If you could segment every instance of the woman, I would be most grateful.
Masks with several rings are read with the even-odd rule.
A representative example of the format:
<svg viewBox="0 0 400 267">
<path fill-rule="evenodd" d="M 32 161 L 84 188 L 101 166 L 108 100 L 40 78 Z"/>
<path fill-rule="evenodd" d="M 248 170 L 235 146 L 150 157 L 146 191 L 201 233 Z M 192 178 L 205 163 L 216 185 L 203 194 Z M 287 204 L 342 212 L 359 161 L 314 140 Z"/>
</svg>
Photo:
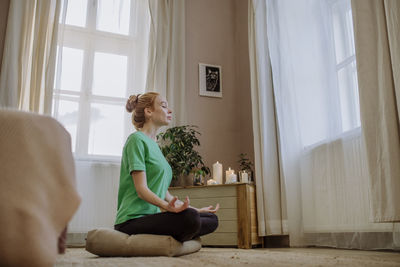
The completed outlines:
<svg viewBox="0 0 400 267">
<path fill-rule="evenodd" d="M 124 146 L 121 164 L 120 181 L 118 197 L 118 208 L 115 229 L 128 234 L 148 234 L 169 235 L 182 242 L 213 232 L 218 227 L 218 217 L 214 214 L 219 208 L 219 204 L 214 208 L 210 206 L 199 209 L 190 207 L 188 197 L 182 202 L 168 192 L 168 188 L 172 178 L 172 170 L 155 141 L 157 132 L 160 127 L 168 125 L 172 118 L 172 112 L 168 107 L 167 101 L 157 93 L 150 92 L 142 95 L 130 96 L 126 105 L 127 112 L 133 112 L 132 121 L 137 131 L 129 136 Z M 160 212 L 161 208 L 166 212 Z"/>
</svg>

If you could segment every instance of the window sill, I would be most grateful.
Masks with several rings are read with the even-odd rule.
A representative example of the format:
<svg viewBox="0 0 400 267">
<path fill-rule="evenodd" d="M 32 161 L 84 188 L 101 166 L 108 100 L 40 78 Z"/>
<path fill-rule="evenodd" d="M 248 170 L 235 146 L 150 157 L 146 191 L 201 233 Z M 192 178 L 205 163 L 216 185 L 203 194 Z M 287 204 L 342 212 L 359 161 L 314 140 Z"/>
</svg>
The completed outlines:
<svg viewBox="0 0 400 267">
<path fill-rule="evenodd" d="M 121 162 L 121 157 L 113 156 L 88 156 L 86 157 L 82 156 L 78 156 L 74 155 L 74 160 L 80 162 L 102 163 L 105 164 L 114 164 L 119 165 Z"/>
<path fill-rule="evenodd" d="M 303 152 L 303 154 L 307 154 L 315 150 L 317 150 L 328 145 L 333 144 L 340 141 L 349 140 L 359 138 L 361 137 L 361 127 L 359 127 L 346 132 L 345 132 L 340 135 L 335 137 L 330 140 L 324 140 L 309 146 L 304 147 Z"/>
</svg>

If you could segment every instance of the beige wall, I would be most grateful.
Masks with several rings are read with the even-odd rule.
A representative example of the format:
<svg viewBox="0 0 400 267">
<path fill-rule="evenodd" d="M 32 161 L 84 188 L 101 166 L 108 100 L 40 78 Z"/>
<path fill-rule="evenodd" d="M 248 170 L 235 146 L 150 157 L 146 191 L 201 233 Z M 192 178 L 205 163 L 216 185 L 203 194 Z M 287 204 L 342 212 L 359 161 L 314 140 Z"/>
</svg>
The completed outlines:
<svg viewBox="0 0 400 267">
<path fill-rule="evenodd" d="M 198 125 L 202 135 L 200 139 L 201 143 L 200 151 L 206 164 L 211 168 L 213 163 L 218 160 L 224 165 L 224 169 L 230 167 L 238 169 L 238 154 L 242 152 L 247 153 L 253 161 L 253 139 L 251 115 L 250 78 L 249 72 L 247 22 L 247 0 L 186 0 L 186 79 L 188 123 Z M 200 62 L 222 66 L 222 76 L 223 98 L 199 97 L 198 82 L 198 66 Z M 2 56 L 9 3 L 9 0 L 1 0 L 0 5 L 0 60 Z"/>
<path fill-rule="evenodd" d="M 1 0 L 0 3 L 0 74 L 1 72 L 1 65 L 3 53 L 5 37 L 7 22 L 9 6 L 9 0 Z"/>
<path fill-rule="evenodd" d="M 230 167 L 238 169 L 238 154 L 242 152 L 247 153 L 253 160 L 253 136 L 251 115 L 250 77 L 249 70 L 247 24 L 247 0 L 186 0 L 186 99 L 188 114 L 188 123 L 198 125 L 202 134 L 200 151 L 206 164 L 211 168 L 213 163 L 219 160 L 223 165 L 224 170 Z M 222 83 L 223 99 L 199 96 L 198 81 L 198 63 L 206 63 L 222 66 Z"/>
</svg>

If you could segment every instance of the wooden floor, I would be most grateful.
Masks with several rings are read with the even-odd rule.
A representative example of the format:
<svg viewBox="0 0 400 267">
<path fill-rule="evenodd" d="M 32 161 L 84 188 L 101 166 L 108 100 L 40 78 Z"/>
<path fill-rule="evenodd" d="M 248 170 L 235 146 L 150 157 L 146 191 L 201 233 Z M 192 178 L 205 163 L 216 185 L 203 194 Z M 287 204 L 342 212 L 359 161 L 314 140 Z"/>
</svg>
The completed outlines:
<svg viewBox="0 0 400 267">
<path fill-rule="evenodd" d="M 383 252 L 314 248 L 285 248 L 263 249 L 252 249 L 248 250 L 229 248 L 202 248 L 199 252 L 192 254 L 174 258 L 164 257 L 143 257 L 121 258 L 101 258 L 87 252 L 82 248 L 68 248 L 66 254 L 59 257 L 55 266 L 158 266 L 166 267 L 169 266 L 188 266 L 192 267 L 199 266 L 325 266 L 377 266 L 381 267 L 386 266 L 400 267 L 400 252 Z"/>
</svg>

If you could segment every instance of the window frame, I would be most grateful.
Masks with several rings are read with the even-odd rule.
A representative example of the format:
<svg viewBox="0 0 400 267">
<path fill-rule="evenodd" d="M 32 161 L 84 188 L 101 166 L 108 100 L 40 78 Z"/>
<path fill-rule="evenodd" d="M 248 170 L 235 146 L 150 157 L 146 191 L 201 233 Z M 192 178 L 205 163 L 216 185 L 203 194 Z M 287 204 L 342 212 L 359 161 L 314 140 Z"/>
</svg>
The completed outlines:
<svg viewBox="0 0 400 267">
<path fill-rule="evenodd" d="M 342 99 L 340 95 L 339 78 L 339 71 L 345 68 L 354 63 L 355 67 L 354 67 L 353 71 L 357 72 L 355 49 L 353 54 L 345 58 L 340 62 L 338 63 L 336 59 L 336 49 L 334 29 L 333 12 L 333 6 L 340 1 L 344 0 L 325 0 L 327 4 L 329 11 L 329 26 L 330 36 L 334 54 L 333 55 L 336 65 L 335 63 L 336 78 L 335 82 L 338 89 L 336 93 L 332 94 L 332 97 L 336 98 L 341 104 Z M 322 139 L 312 144 L 303 147 L 303 153 L 307 154 L 314 150 L 327 145 L 338 141 L 342 139 L 352 139 L 361 137 L 362 132 L 361 123 L 360 121 L 360 126 L 345 131 L 343 128 L 343 124 L 341 118 L 340 121 L 340 130 L 334 137 Z M 355 125 L 356 116 L 354 107 L 352 109 L 351 120 L 352 125 Z M 348 93 L 347 97 L 351 97 L 354 103 L 356 97 L 353 93 L 353 91 L 347 92 Z M 342 108 L 340 105 L 340 118 L 342 117 Z M 342 11 L 341 15 L 344 20 L 344 14 Z M 358 82 L 357 85 L 357 93 L 358 91 Z M 353 40 L 353 47 L 354 45 L 354 39 Z M 341 20 L 341 21 L 343 25 L 343 20 Z M 354 32 L 352 37 L 354 38 Z M 350 7 L 351 10 L 351 4 Z"/>
<path fill-rule="evenodd" d="M 57 67 L 55 75 L 53 91 L 53 108 L 52 115 L 57 119 L 59 115 L 59 101 L 63 100 L 72 101 L 78 103 L 78 113 L 76 135 L 76 143 L 73 149 L 74 158 L 78 160 L 84 160 L 114 162 L 119 162 L 122 156 L 93 154 L 89 154 L 90 116 L 91 104 L 105 104 L 125 107 L 127 97 L 131 94 L 143 93 L 143 91 L 134 91 L 130 88 L 136 88 L 135 82 L 143 73 L 136 71 L 138 62 L 144 62 L 146 56 L 139 52 L 144 42 L 140 37 L 144 31 L 138 19 L 138 1 L 131 1 L 130 6 L 130 17 L 129 34 L 126 35 L 102 31 L 96 29 L 96 23 L 98 0 L 88 0 L 87 5 L 86 24 L 82 27 L 66 24 L 65 23 L 66 14 L 61 14 L 62 20 L 59 24 L 60 30 L 58 38 L 58 45 L 57 62 L 61 64 L 62 52 L 63 47 L 78 49 L 83 50 L 82 73 L 82 77 L 80 91 L 66 90 L 61 90 L 61 68 Z M 126 92 L 124 97 L 117 97 L 96 95 L 92 93 L 92 89 L 94 72 L 94 60 L 96 52 L 107 53 L 126 56 L 127 60 L 126 79 Z M 128 113 L 123 120 L 123 136 L 126 138 L 130 132 L 135 131 Z M 65 0 L 62 12 L 67 12 Z"/>
<path fill-rule="evenodd" d="M 351 71 L 355 73 L 357 79 L 357 65 L 355 52 L 354 41 L 354 30 L 353 33 L 353 40 L 352 44 L 353 50 L 353 54 L 346 57 L 339 62 L 337 62 L 335 42 L 334 26 L 333 17 L 333 6 L 344 0 L 327 0 L 328 2 L 330 13 L 330 30 L 332 34 L 332 39 L 334 47 L 334 55 L 336 64 L 336 68 L 337 86 L 339 90 L 338 94 L 338 98 L 341 104 L 343 100 L 340 94 L 339 76 L 339 72 L 350 66 L 354 63 L 354 66 Z M 349 130 L 344 130 L 342 122 L 341 128 L 341 132 L 340 136 L 345 136 L 352 135 L 351 132 L 358 133 L 360 132 L 361 126 L 355 127 L 353 126 L 357 125 L 357 116 L 358 116 L 354 106 L 349 105 L 351 106 L 347 106 L 348 110 L 351 110 L 351 114 L 349 118 L 350 120 L 350 124 L 354 127 Z M 351 12 L 351 4 L 344 11 L 339 14 L 341 19 L 340 20 L 342 29 L 345 29 L 346 13 L 350 10 Z M 347 99 L 351 99 L 353 104 L 355 100 L 356 102 L 358 97 L 354 94 L 354 90 L 347 90 L 346 95 Z M 346 36 L 346 43 L 351 42 L 348 40 L 348 36 Z M 357 91 L 358 93 L 358 83 L 356 83 Z M 340 108 L 341 112 L 343 112 L 342 107 Z"/>
</svg>

